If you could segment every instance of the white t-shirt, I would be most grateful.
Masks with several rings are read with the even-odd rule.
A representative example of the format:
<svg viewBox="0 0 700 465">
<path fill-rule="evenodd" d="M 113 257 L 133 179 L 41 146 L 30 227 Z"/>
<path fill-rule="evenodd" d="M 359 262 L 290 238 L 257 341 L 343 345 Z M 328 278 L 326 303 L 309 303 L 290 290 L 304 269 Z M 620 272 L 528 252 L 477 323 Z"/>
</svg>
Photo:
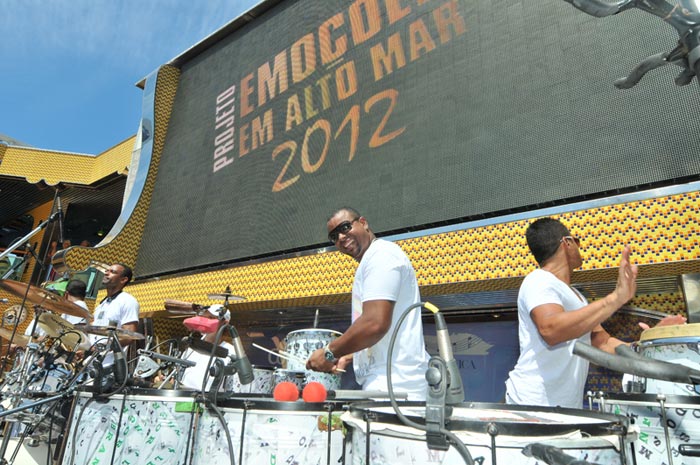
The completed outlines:
<svg viewBox="0 0 700 465">
<path fill-rule="evenodd" d="M 408 307 L 421 301 L 414 269 L 405 253 L 394 243 L 379 239 L 374 241 L 366 251 L 356 271 L 352 292 L 352 319 L 353 323 L 362 313 L 362 302 L 376 300 L 386 300 L 395 302 L 390 330 L 375 345 L 354 354 L 353 365 L 357 381 L 364 390 L 374 390 L 387 391 L 386 365 L 390 340 L 400 317 Z M 395 392 L 407 392 L 410 400 L 425 400 L 427 393 L 427 384 L 425 377 L 429 356 L 425 350 L 420 309 L 416 308 L 403 321 L 395 342 L 392 361 L 392 386 Z"/>
<path fill-rule="evenodd" d="M 204 377 L 208 376 L 206 369 L 209 363 L 210 354 L 203 354 L 188 348 L 182 358 L 186 360 L 197 362 L 195 366 L 186 368 L 181 381 L 183 386 L 189 389 L 201 390 Z M 219 346 L 229 350 L 229 354 L 233 354 L 235 350 L 233 346 L 224 341 L 219 344 Z M 206 390 L 209 390 L 214 377 L 208 377 Z M 232 359 L 229 358 L 218 358 L 228 365 Z M 211 367 L 215 363 L 212 361 Z M 223 389 L 224 384 L 221 385 Z"/>
<path fill-rule="evenodd" d="M 583 392 L 588 372 L 589 361 L 573 354 L 574 339 L 551 347 L 543 340 L 530 314 L 533 309 L 544 304 L 557 304 L 562 306 L 565 311 L 572 311 L 588 305 L 586 299 L 578 292 L 549 272 L 538 268 L 526 276 L 520 288 L 518 299 L 518 310 L 520 355 L 515 367 L 509 374 L 506 384 L 506 401 L 511 404 L 581 408 L 583 403 Z M 590 345 L 590 332 L 577 339 Z"/>
<path fill-rule="evenodd" d="M 140 307 L 138 301 L 131 295 L 121 290 L 115 297 L 111 298 L 107 297 L 95 308 L 94 315 L 94 319 L 90 324 L 96 326 L 108 326 L 110 322 L 116 322 L 116 327 L 120 328 L 124 325 L 130 323 L 137 323 L 139 319 L 139 313 Z M 108 351 L 101 365 L 105 366 L 113 365 L 113 354 Z M 107 336 L 95 335 L 90 335 L 90 339 L 92 344 L 98 341 L 106 342 Z"/>
</svg>

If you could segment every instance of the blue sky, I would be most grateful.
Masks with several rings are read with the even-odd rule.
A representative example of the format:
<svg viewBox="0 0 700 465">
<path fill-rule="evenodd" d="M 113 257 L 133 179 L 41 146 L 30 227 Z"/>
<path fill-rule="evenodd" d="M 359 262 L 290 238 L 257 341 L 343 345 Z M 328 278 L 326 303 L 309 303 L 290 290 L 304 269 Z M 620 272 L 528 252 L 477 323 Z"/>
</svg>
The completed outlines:
<svg viewBox="0 0 700 465">
<path fill-rule="evenodd" d="M 35 147 L 70 152 L 98 154 L 136 133 L 141 115 L 142 91 L 134 85 L 145 76 L 254 6 L 260 0 L 0 0 L 0 133 Z"/>
</svg>

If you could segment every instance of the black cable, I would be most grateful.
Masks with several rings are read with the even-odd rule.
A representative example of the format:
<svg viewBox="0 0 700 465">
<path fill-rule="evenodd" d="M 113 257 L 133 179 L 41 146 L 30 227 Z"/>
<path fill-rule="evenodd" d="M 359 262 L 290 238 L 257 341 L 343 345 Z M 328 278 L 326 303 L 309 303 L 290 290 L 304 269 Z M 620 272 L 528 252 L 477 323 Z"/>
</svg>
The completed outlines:
<svg viewBox="0 0 700 465">
<path fill-rule="evenodd" d="M 419 302 L 408 307 L 401 315 L 391 336 L 388 350 L 387 363 L 387 383 L 390 402 L 398 418 L 405 424 L 419 430 L 427 432 L 427 427 L 409 419 L 400 411 L 393 389 L 391 377 L 391 370 L 393 351 L 398 332 L 403 322 L 411 310 L 424 306 L 424 302 Z M 456 449 L 467 465 L 474 465 L 475 463 L 464 443 L 454 434 L 445 428 L 439 428 L 439 432 L 447 437 L 449 441 Z M 369 442 L 369 436 L 365 439 Z"/>
<path fill-rule="evenodd" d="M 216 405 L 210 401 L 205 397 L 204 399 L 205 405 L 208 409 L 214 412 L 222 426 L 224 430 L 229 450 L 230 465 L 236 465 L 235 459 L 235 455 L 232 441 L 228 427 L 224 415 Z M 243 441 L 241 444 L 241 450 L 243 447 Z"/>
</svg>

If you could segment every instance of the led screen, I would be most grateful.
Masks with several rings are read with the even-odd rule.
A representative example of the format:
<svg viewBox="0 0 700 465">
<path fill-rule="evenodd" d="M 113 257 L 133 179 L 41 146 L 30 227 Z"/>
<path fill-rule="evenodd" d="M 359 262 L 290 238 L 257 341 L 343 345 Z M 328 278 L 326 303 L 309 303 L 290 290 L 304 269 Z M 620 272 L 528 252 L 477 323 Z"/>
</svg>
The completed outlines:
<svg viewBox="0 0 700 465">
<path fill-rule="evenodd" d="M 631 90 L 617 90 L 612 83 L 648 55 L 672 49 L 677 40 L 674 30 L 656 18 L 635 10 L 601 20 L 585 15 L 562 0 L 431 0 L 284 1 L 182 64 L 179 83 L 136 267 L 138 276 L 150 276 L 317 247 L 326 241 L 325 221 L 336 208 L 349 204 L 362 212 L 376 232 L 411 230 L 636 188 L 693 176 L 700 172 L 697 84 L 679 88 L 672 83 L 679 69 L 672 65 L 652 72 Z"/>
</svg>

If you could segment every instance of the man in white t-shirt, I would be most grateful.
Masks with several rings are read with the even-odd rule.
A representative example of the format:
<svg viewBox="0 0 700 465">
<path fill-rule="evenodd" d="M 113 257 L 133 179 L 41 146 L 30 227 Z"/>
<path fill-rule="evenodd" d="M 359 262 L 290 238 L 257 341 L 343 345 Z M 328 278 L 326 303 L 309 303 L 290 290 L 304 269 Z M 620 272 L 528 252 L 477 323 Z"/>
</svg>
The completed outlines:
<svg viewBox="0 0 700 465">
<path fill-rule="evenodd" d="M 357 382 L 366 390 L 388 391 L 386 370 L 389 344 L 400 317 L 407 308 L 421 301 L 415 272 L 407 256 L 396 244 L 376 238 L 366 219 L 353 209 L 346 207 L 337 211 L 327 222 L 329 240 L 337 246 L 339 251 L 352 257 L 359 262 L 352 289 L 352 324 L 344 334 L 331 342 L 328 346 L 312 353 L 307 363 L 307 369 L 336 373 L 338 369 L 343 369 L 352 361 Z M 427 382 L 425 378 L 429 357 L 425 349 L 420 309 L 413 309 L 402 323 L 397 336 L 392 359 L 392 387 L 395 392 L 406 392 L 410 400 L 425 400 L 427 393 Z"/>
<path fill-rule="evenodd" d="M 529 249 L 541 267 L 526 276 L 521 285 L 518 297 L 518 309 L 520 356 L 506 383 L 506 403 L 513 404 L 581 408 L 583 403 L 583 392 L 588 372 L 588 361 L 573 354 L 573 345 L 578 340 L 610 353 L 623 342 L 607 333 L 600 324 L 634 296 L 636 291 L 637 266 L 630 263 L 630 246 L 625 246 L 621 255 L 617 284 L 613 292 L 601 299 L 589 304 L 580 292 L 570 286 L 572 272 L 581 266 L 580 242 L 560 221 L 550 218 L 542 218 L 533 222 L 527 229 L 526 236 Z M 665 318 L 659 324 L 671 325 L 685 323 L 685 318 L 673 315 Z"/>
<path fill-rule="evenodd" d="M 140 307 L 138 301 L 130 294 L 123 290 L 133 277 L 133 272 L 128 265 L 121 263 L 114 263 L 105 271 L 102 283 L 107 292 L 107 296 L 99 303 L 94 312 L 94 319 L 90 324 L 94 326 L 111 326 L 133 332 L 137 332 Z M 114 362 L 114 355 L 109 351 L 101 364 L 105 367 L 111 366 Z M 89 335 L 93 344 L 99 341 L 106 342 L 106 336 Z M 123 347 L 131 341 L 127 338 L 121 338 L 120 343 Z"/>
</svg>

